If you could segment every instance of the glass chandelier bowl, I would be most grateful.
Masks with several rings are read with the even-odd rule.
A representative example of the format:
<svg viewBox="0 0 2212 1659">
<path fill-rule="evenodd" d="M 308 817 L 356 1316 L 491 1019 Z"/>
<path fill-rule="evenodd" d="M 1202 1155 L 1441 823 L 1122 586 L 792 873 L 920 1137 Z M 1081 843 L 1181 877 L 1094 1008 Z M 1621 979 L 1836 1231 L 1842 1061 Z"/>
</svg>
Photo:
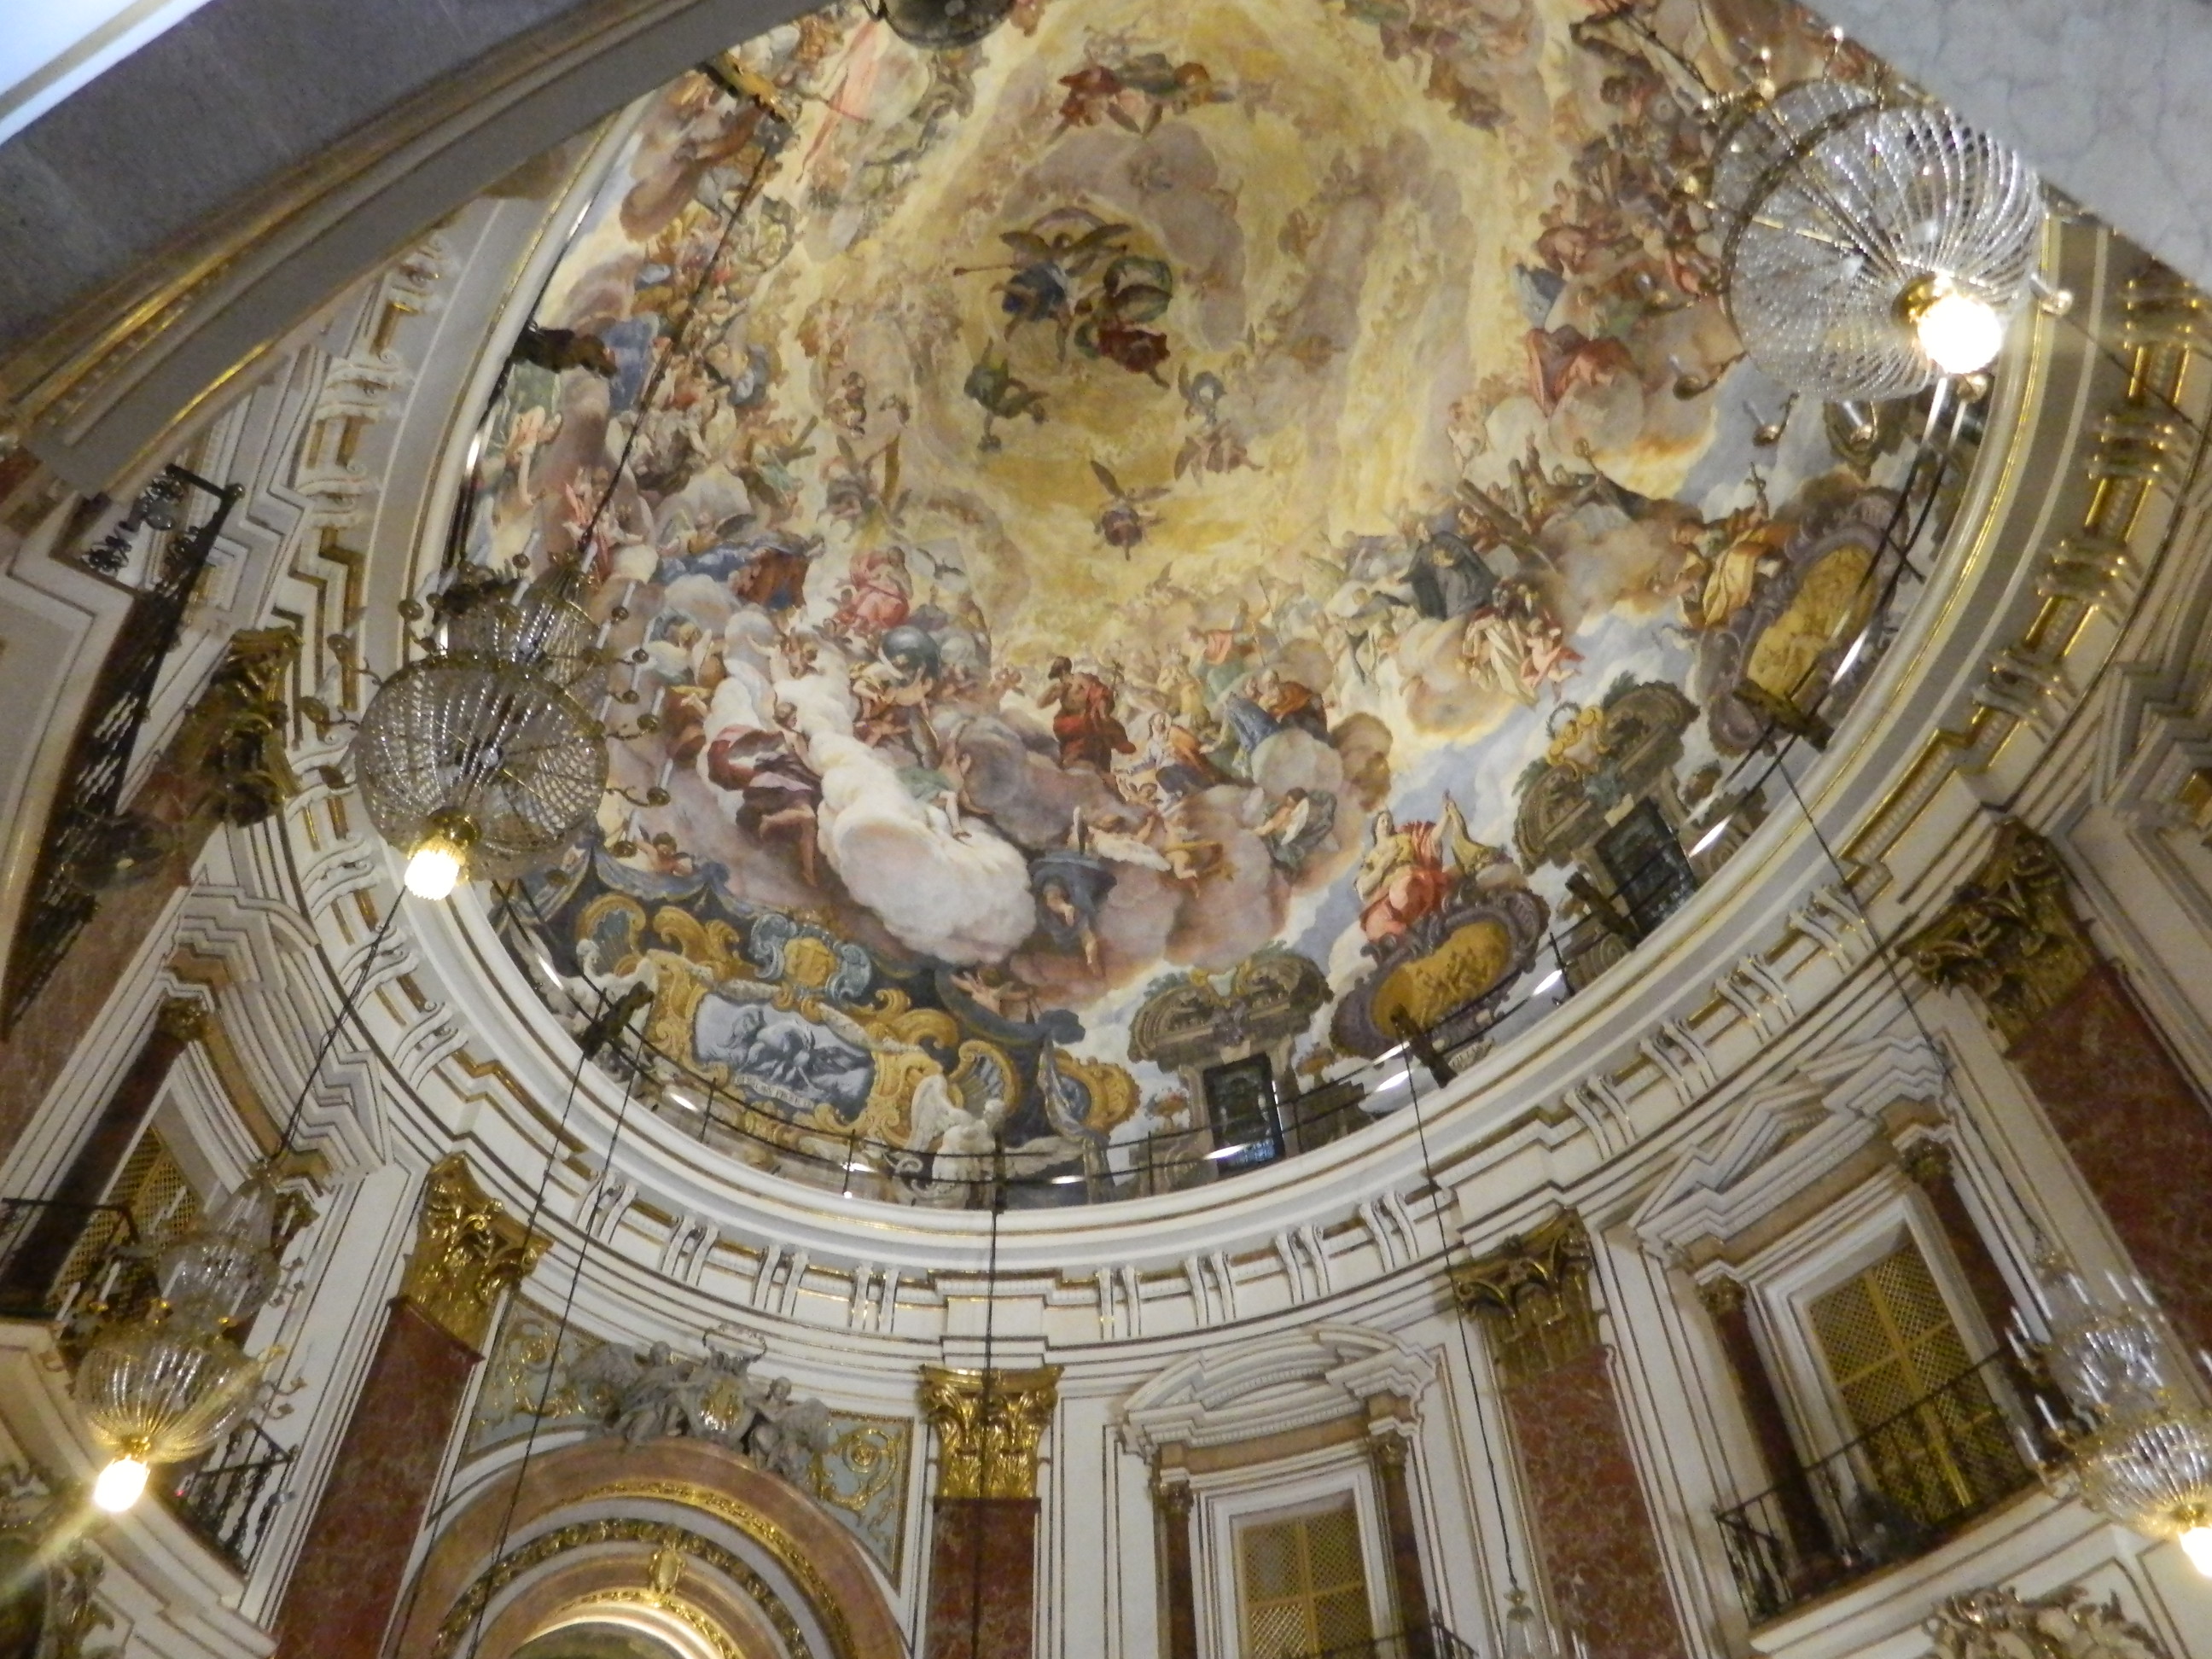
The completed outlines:
<svg viewBox="0 0 2212 1659">
<path fill-rule="evenodd" d="M 518 593 L 516 580 L 471 566 L 439 597 L 441 648 L 447 653 L 510 663 L 553 684 L 584 703 L 593 700 L 605 677 L 605 657 L 597 646 L 598 626 L 580 603 L 587 590 L 587 578 L 578 560 L 558 560 Z"/>
<path fill-rule="evenodd" d="M 79 1358 L 72 1389 L 79 1410 L 94 1435 L 117 1460 L 152 1465 L 186 1460 L 214 1446 L 256 1392 L 268 1359 L 249 1355 L 216 1328 L 192 1326 L 159 1309 L 147 1316 L 109 1326 L 96 1337 Z"/>
<path fill-rule="evenodd" d="M 574 838 L 595 810 L 606 787 L 608 767 L 603 726 L 585 705 L 603 690 L 606 658 L 596 643 L 597 626 L 579 602 L 586 580 L 580 563 L 559 561 L 518 594 L 514 580 L 473 568 L 459 574 L 437 601 L 438 623 L 431 653 L 386 680 L 362 717 L 353 746 L 354 768 L 369 816 L 383 837 L 411 855 L 405 883 L 418 896 L 442 899 L 465 876 L 502 879 L 535 869 Z"/>
<path fill-rule="evenodd" d="M 250 1322 L 270 1298 L 281 1271 L 277 1230 L 283 1201 L 267 1164 L 254 1168 L 233 1194 L 160 1255 L 156 1273 L 161 1294 L 146 1311 L 100 1326 L 79 1358 L 71 1386 L 79 1409 L 94 1436 L 113 1457 L 94 1487 L 94 1503 L 111 1512 L 127 1509 L 143 1492 L 149 1466 L 187 1460 L 215 1446 L 257 1392 L 270 1356 L 251 1357 L 228 1333 Z"/>
<path fill-rule="evenodd" d="M 247 1323 L 268 1302 L 282 1270 L 276 1248 L 276 1232 L 282 1199 L 265 1165 L 257 1165 L 228 1198 L 160 1255 L 158 1273 L 161 1297 L 174 1316 L 190 1326 L 225 1329 Z"/>
<path fill-rule="evenodd" d="M 979 42 L 1012 12 L 1013 0 L 888 0 L 882 11 L 887 23 L 903 40 L 927 49 L 949 52 Z"/>
<path fill-rule="evenodd" d="M 2072 1408 L 2073 1423 L 2051 1425 L 2065 1455 L 2062 1476 L 2090 1508 L 2148 1536 L 2178 1540 L 2200 1571 L 2212 1577 L 2212 1414 L 2197 1399 L 2185 1369 L 2174 1362 L 2170 1334 L 2147 1291 L 2139 1283 L 2130 1291 L 2115 1279 L 2113 1300 L 2094 1298 L 2071 1267 L 2048 1256 L 2039 1263 L 2039 1294 L 2049 1335 L 2039 1356 Z"/>
<path fill-rule="evenodd" d="M 113 1456 L 93 1492 L 93 1502 L 111 1511 L 128 1509 L 145 1488 L 149 1464 L 179 1462 L 216 1445 L 257 1392 L 270 1357 L 251 1355 L 227 1333 L 247 1324 L 267 1305 L 281 1271 L 276 1231 L 283 1200 L 265 1163 L 158 1258 L 157 1274 L 162 1294 L 143 1314 L 101 1325 L 80 1357 L 70 1386 L 86 1425 Z"/>
<path fill-rule="evenodd" d="M 1747 100 L 1721 134 L 1710 193 L 1722 240 L 1728 309 L 1751 361 L 1784 386 L 1829 401 L 1909 397 L 1947 374 L 1974 374 L 1990 365 L 2030 290 L 2044 210 L 2039 178 L 2021 157 L 1935 106 L 1892 101 L 1868 87 L 1821 80 L 1791 85 L 1768 100 Z"/>
</svg>

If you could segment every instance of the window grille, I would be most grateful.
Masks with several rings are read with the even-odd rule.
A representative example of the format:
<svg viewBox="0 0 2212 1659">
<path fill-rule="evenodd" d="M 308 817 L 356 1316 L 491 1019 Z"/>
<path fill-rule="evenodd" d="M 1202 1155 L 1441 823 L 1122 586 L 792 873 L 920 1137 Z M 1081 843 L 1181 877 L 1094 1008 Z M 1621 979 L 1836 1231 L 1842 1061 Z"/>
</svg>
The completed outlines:
<svg viewBox="0 0 2212 1659">
<path fill-rule="evenodd" d="M 1854 1430 L 1879 1462 L 1886 1450 L 1894 1449 L 1900 1467 L 1872 1469 L 1875 1483 L 1925 1525 L 1939 1525 L 1961 1509 L 1986 1503 L 2007 1489 L 2017 1460 L 2008 1425 L 1972 1362 L 1923 1258 L 1910 1242 L 1857 1275 L 1815 1299 L 1809 1312 L 1826 1363 Z M 1895 1428 L 1915 1426 L 1923 1432 L 1898 1435 Z M 1984 1490 L 1994 1479 L 2002 1481 L 1999 1490 Z"/>
<path fill-rule="evenodd" d="M 1238 1536 L 1244 1631 L 1243 1659 L 1288 1659 L 1369 1643 L 1373 1636 L 1356 1510 L 1349 1498 L 1336 1506 L 1279 1520 L 1249 1524 Z"/>
</svg>

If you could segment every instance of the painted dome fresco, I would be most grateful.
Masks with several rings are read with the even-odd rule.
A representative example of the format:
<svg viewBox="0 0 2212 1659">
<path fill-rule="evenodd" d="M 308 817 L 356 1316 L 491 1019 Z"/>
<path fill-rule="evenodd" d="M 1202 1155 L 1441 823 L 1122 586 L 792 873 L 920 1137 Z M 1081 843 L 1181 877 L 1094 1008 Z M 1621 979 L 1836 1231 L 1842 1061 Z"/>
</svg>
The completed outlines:
<svg viewBox="0 0 2212 1659">
<path fill-rule="evenodd" d="M 1874 71 L 1798 14 L 1737 0 L 1607 15 L 1570 0 L 1025 0 L 980 45 L 933 52 L 850 4 L 805 17 L 671 87 L 600 148 L 603 168 L 492 401 L 465 512 L 466 556 L 492 564 L 583 556 L 619 670 L 616 782 L 593 835 L 497 907 L 520 961 L 575 1018 L 642 984 L 653 1076 L 753 1161 L 865 1174 L 891 1196 L 959 1202 L 961 1165 L 1003 1142 L 1016 1176 L 1111 1186 L 1177 1135 L 1232 1163 L 1280 1151 L 1279 1129 L 1235 1129 L 1255 1102 L 1324 1089 L 1403 1040 L 1464 1046 L 1528 1022 L 1657 925 L 1758 820 L 1784 738 L 1834 720 L 1904 608 L 1952 492 L 1911 463 L 1906 411 L 1796 406 L 1745 362 L 1717 291 L 1717 248 L 1684 178 L 1710 150 L 1694 81 Z M 1354 1086 L 1352 1122 L 1395 1103 Z"/>
</svg>

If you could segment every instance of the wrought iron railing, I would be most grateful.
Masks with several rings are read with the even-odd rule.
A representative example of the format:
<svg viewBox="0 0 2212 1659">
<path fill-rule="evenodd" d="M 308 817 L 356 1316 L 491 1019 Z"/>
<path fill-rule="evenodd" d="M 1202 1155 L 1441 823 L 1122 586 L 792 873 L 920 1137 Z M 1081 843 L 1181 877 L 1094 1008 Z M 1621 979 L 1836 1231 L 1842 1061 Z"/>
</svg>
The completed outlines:
<svg viewBox="0 0 2212 1659">
<path fill-rule="evenodd" d="M 1801 1467 L 1771 1489 L 1717 1515 L 1734 1577 L 1753 1623 L 1769 1621 L 1810 1599 L 1892 1563 L 1921 1555 L 2034 1481 L 2037 1446 L 2023 1395 L 2024 1382 L 2008 1359 L 1995 1356 L 1958 1375 L 1827 1456 Z"/>
<path fill-rule="evenodd" d="M 1438 1620 L 1366 1640 L 1284 1656 L 1280 1659 L 1478 1659 L 1477 1650 Z"/>
<path fill-rule="evenodd" d="M 159 829 L 122 810 L 125 778 L 165 661 L 173 648 L 213 546 L 242 489 L 215 483 L 180 467 L 170 466 L 141 496 L 125 525 L 149 532 L 155 539 L 147 574 L 92 689 L 87 711 L 65 764 L 17 929 L 0 999 L 0 1034 L 13 1028 L 94 914 L 101 890 L 122 884 L 155 864 L 167 848 Z M 79 555 L 94 569 L 120 568 L 121 552 L 112 536 Z M 214 504 L 198 524 L 190 523 L 192 495 L 205 497 Z"/>
<path fill-rule="evenodd" d="M 0 1317 L 51 1322 L 61 1330 L 65 1350 L 76 1345 L 103 1319 L 130 1315 L 149 1304 L 158 1291 L 152 1264 L 129 1212 L 120 1206 L 82 1204 L 27 1199 L 0 1199 Z"/>
<path fill-rule="evenodd" d="M 247 1422 L 233 1430 L 221 1444 L 187 1469 L 177 1471 L 164 1493 L 172 1510 L 205 1542 L 242 1573 L 248 1570 L 276 1508 L 283 1499 L 298 1451 L 279 1446 L 257 1422 Z"/>
</svg>

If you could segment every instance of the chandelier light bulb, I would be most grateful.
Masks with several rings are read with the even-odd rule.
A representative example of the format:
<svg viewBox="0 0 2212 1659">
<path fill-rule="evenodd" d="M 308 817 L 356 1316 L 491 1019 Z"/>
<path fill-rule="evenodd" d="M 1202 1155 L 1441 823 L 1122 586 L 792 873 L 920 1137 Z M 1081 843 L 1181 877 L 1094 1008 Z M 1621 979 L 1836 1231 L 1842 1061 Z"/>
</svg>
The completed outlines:
<svg viewBox="0 0 2212 1659">
<path fill-rule="evenodd" d="M 2201 1523 L 2186 1528 L 2179 1534 L 2178 1540 L 2198 1573 L 2212 1578 L 2212 1524 Z"/>
<path fill-rule="evenodd" d="M 459 854 L 443 841 L 432 841 L 416 849 L 404 869 L 403 881 L 408 891 L 429 901 L 442 901 L 450 896 L 459 884 L 463 866 Z"/>
<path fill-rule="evenodd" d="M 121 1456 L 109 1462 L 95 1479 L 91 1498 L 95 1506 L 109 1514 L 119 1514 L 131 1508 L 141 1497 L 148 1483 L 149 1471 L 147 1463 L 137 1457 Z M 2206 1536 L 2212 1539 L 2212 1531 L 2207 1531 Z"/>
<path fill-rule="evenodd" d="M 1929 358 L 1950 376 L 1961 377 L 1986 370 L 2002 349 L 2005 332 L 2004 319 L 1989 301 L 1960 289 L 1932 286 L 1924 298 L 1908 298 L 1907 306 L 1917 342 Z"/>
<path fill-rule="evenodd" d="M 441 823 L 414 848 L 402 877 L 406 890 L 427 900 L 441 901 L 449 897 L 467 872 L 467 848 L 474 839 L 473 826 L 465 821 Z"/>
</svg>

